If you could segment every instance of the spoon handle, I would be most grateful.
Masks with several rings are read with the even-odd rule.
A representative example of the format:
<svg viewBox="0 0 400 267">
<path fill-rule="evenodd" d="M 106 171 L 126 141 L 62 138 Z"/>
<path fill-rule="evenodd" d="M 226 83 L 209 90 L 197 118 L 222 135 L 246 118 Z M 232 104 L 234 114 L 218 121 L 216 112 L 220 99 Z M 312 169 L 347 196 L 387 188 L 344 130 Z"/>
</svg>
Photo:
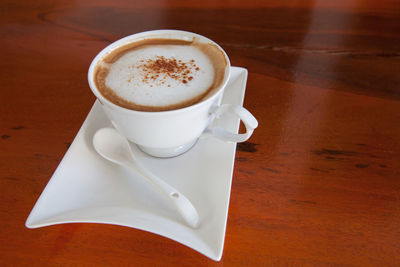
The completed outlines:
<svg viewBox="0 0 400 267">
<path fill-rule="evenodd" d="M 166 195 L 176 207 L 179 212 L 186 222 L 193 228 L 197 228 L 199 224 L 199 217 L 198 213 L 196 209 L 190 201 L 181 193 L 176 189 L 152 173 L 142 166 L 137 162 L 133 162 L 125 165 L 135 172 L 138 172 L 144 177 L 148 179 L 158 190 Z"/>
</svg>

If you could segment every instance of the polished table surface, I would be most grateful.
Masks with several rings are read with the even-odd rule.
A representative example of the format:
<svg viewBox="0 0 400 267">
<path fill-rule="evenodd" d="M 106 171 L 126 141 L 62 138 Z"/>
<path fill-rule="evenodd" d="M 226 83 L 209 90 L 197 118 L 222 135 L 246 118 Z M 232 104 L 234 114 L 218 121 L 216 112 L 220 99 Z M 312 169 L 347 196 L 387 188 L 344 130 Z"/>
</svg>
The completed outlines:
<svg viewBox="0 0 400 267">
<path fill-rule="evenodd" d="M 0 63 L 0 189 L 0 266 L 166 266 L 171 265 L 284 266 L 400 266 L 400 1 L 302 1 L 112 1 L 53 1 L 49 0 L 27 1 L 4 0 L 0 5 L 1 58 Z M 248 68 L 249 74 L 244 105 L 259 119 L 259 127 L 249 141 L 237 146 L 224 251 L 221 262 L 215 262 L 183 245 L 150 233 L 122 226 L 83 223 L 56 225 L 32 230 L 25 228 L 24 223 L 33 206 L 68 148 L 95 100 L 87 84 L 87 69 L 94 56 L 106 45 L 126 35 L 148 30 L 165 28 L 186 30 L 202 34 L 218 42 L 227 52 L 233 65 Z"/>
</svg>

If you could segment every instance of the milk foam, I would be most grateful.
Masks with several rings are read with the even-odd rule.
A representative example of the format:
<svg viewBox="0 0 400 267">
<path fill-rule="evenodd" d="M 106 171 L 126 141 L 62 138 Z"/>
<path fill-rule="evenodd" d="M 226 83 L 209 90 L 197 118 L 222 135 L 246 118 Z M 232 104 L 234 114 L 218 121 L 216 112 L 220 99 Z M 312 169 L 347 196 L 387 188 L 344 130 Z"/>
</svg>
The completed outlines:
<svg viewBox="0 0 400 267">
<path fill-rule="evenodd" d="M 109 71 L 105 81 L 105 85 L 121 98 L 127 101 L 143 106 L 161 107 L 178 104 L 184 102 L 202 95 L 212 86 L 214 79 L 214 67 L 208 56 L 194 46 L 176 45 L 154 45 L 141 47 L 125 53 L 113 63 L 109 64 Z M 158 66 L 153 64 L 157 60 L 164 59 L 164 63 L 174 61 L 178 66 L 185 66 L 187 70 L 174 71 L 166 73 L 165 69 L 162 65 L 158 70 L 150 67 Z"/>
</svg>

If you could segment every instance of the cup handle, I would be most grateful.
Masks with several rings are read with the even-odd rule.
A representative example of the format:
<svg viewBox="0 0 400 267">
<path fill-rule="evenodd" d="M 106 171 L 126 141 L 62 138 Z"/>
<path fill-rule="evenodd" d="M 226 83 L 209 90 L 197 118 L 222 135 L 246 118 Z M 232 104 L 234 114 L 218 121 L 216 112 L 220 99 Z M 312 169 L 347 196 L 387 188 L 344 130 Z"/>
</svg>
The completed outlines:
<svg viewBox="0 0 400 267">
<path fill-rule="evenodd" d="M 223 114 L 228 113 L 232 113 L 239 117 L 245 126 L 246 132 L 242 134 L 238 134 L 230 132 L 218 126 L 214 127 L 210 127 L 206 129 L 202 135 L 204 137 L 213 136 L 221 140 L 229 142 L 244 142 L 248 140 L 251 136 L 254 130 L 258 125 L 256 118 L 246 109 L 238 105 L 224 104 L 218 107 L 214 107 L 211 113 L 212 119 L 216 119 L 220 118 Z"/>
</svg>

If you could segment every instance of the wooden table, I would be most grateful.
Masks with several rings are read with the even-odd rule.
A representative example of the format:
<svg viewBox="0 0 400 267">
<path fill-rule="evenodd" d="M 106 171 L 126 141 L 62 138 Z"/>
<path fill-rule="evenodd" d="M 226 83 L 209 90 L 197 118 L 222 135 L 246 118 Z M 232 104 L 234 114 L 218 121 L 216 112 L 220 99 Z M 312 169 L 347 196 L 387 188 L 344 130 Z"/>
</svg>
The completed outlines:
<svg viewBox="0 0 400 267">
<path fill-rule="evenodd" d="M 175 265 L 280 266 L 400 266 L 400 6 L 398 1 L 229 1 L 96 1 L 18 1 L 6 0 L 1 2 L 0 119 L 0 213 L 0 266 L 160 266 Z M 95 99 L 88 87 L 86 76 L 88 67 L 93 57 L 110 42 L 132 33 L 161 28 L 173 28 L 197 32 L 218 42 L 228 52 L 233 66 L 241 66 L 250 70 L 244 105 L 258 118 L 260 125 L 249 142 L 238 145 L 223 258 L 217 263 L 178 243 L 156 235 L 125 227 L 97 224 L 66 224 L 31 230 L 25 228 L 24 223 L 31 209 L 74 138 Z"/>
</svg>

